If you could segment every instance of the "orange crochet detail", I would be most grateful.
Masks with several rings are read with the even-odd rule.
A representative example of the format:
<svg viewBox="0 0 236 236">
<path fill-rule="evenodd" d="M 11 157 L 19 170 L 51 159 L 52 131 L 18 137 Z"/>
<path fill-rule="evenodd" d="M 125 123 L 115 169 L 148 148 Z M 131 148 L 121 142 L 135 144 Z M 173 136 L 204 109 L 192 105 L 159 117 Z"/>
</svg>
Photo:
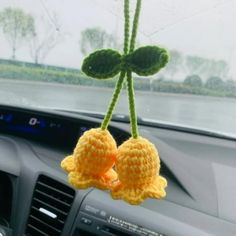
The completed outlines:
<svg viewBox="0 0 236 236">
<path fill-rule="evenodd" d="M 61 167 L 68 172 L 69 183 L 77 188 L 81 188 L 96 187 L 102 189 L 110 189 L 113 199 L 122 199 L 131 204 L 140 204 L 147 198 L 162 198 L 166 196 L 165 187 L 168 185 L 166 179 L 159 175 L 160 169 L 160 160 L 155 146 L 146 139 L 139 136 L 137 118 L 135 107 L 135 101 L 134 88 L 132 74 L 134 72 L 139 75 L 153 75 L 166 65 L 169 58 L 166 50 L 156 46 L 146 46 L 135 50 L 135 46 L 142 0 L 137 0 L 135 9 L 132 29 L 130 29 L 130 23 L 129 0 L 124 0 L 124 16 L 125 20 L 124 29 L 124 53 L 123 55 L 111 49 L 103 49 L 96 51 L 85 58 L 82 67 L 82 71 L 87 75 L 93 78 L 102 79 L 107 79 L 120 73 L 113 95 L 106 114 L 100 128 L 90 130 L 84 133 L 80 138 L 73 154 L 65 158 L 61 163 Z M 111 120 L 114 109 L 119 97 L 125 78 L 127 85 L 129 104 L 131 133 L 132 137 L 117 148 L 116 142 L 107 129 Z M 115 164 L 115 170 L 111 169 Z"/>
<path fill-rule="evenodd" d="M 67 157 L 61 162 L 61 166 L 65 171 L 70 172 L 68 176 L 70 184 L 77 188 L 81 188 L 96 187 L 102 189 L 108 189 L 113 181 L 117 179 L 117 175 L 112 168 L 115 162 L 117 154 L 117 147 L 115 141 L 111 135 L 108 130 L 103 130 L 100 128 L 96 128 L 85 132 L 80 138 L 74 150 L 73 155 Z"/>
<path fill-rule="evenodd" d="M 118 176 L 119 180 L 112 190 L 112 197 L 115 199 L 122 199 L 126 201 L 131 204 L 139 204 L 143 202 L 147 197 L 154 198 L 161 198 L 165 197 L 166 193 L 164 188 L 167 186 L 167 182 L 165 178 L 164 178 L 159 175 L 160 167 L 160 161 L 157 150 L 154 145 L 147 140 L 139 136 L 137 139 L 131 138 L 125 142 L 118 148 L 118 152 L 116 165 L 116 169 Z"/>
</svg>

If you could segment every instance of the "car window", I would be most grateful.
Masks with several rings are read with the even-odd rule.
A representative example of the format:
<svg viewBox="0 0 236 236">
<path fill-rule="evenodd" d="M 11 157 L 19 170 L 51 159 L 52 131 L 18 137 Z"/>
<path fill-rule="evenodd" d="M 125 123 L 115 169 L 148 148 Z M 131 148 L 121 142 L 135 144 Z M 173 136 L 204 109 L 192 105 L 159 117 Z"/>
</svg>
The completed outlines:
<svg viewBox="0 0 236 236">
<path fill-rule="evenodd" d="M 96 80 L 86 77 L 81 71 L 82 59 L 95 50 L 102 48 L 111 48 L 122 51 L 123 37 L 123 1 L 115 0 L 64 0 L 59 2 L 55 0 L 1 0 L 0 5 L 0 42 L 1 46 L 0 57 L 0 102 L 4 104 L 56 108 L 105 112 L 117 79 L 103 80 Z M 140 117 L 159 122 L 164 122 L 193 127 L 236 136 L 236 66 L 236 30 L 234 24 L 236 20 L 236 0 L 144 0 L 137 42 L 137 46 L 152 45 L 159 45 L 169 50 L 170 60 L 167 67 L 154 76 L 148 77 L 139 77 L 134 74 L 136 97 L 137 112 Z M 128 114 L 128 106 L 126 90 L 124 89 L 115 113 Z M 131 1 L 133 9 L 136 1 Z"/>
</svg>

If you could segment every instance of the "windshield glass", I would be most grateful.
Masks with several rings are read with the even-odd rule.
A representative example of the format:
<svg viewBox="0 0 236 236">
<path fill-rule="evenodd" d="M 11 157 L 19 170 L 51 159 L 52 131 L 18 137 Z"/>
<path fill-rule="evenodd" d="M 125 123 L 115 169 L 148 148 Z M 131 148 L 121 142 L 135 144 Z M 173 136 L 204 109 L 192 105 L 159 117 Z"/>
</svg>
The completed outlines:
<svg viewBox="0 0 236 236">
<path fill-rule="evenodd" d="M 105 112 L 113 91 L 117 78 L 106 80 L 96 80 L 88 78 L 81 72 L 80 68 L 84 57 L 95 50 L 101 48 L 112 48 L 122 51 L 123 31 L 123 0 L 69 0 L 65 1 L 51 0 L 0 0 L 0 104 L 4 104 L 31 107 L 42 107 L 72 110 L 83 110 L 95 112 Z M 138 116 L 160 122 L 164 122 L 204 129 L 236 136 L 236 65 L 236 30 L 235 26 L 236 18 L 236 0 L 144 0 L 137 41 L 138 46 L 143 46 L 148 44 L 161 46 L 170 49 L 170 61 L 164 70 L 152 77 L 139 77 L 135 74 L 136 103 Z M 125 86 L 115 112 L 128 115 L 128 101 Z M 136 1 L 131 1 L 133 10 Z"/>
</svg>

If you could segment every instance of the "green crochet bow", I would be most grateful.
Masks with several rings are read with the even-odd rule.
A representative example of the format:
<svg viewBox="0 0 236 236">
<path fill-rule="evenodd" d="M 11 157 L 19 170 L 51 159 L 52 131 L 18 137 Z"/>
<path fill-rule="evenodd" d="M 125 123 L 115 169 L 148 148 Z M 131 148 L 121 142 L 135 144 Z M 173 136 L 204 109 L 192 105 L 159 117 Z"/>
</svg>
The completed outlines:
<svg viewBox="0 0 236 236">
<path fill-rule="evenodd" d="M 135 14 L 134 16 L 132 33 L 129 48 L 129 0 L 124 0 L 124 15 L 125 19 L 124 36 L 124 52 L 122 56 L 118 51 L 111 49 L 107 49 L 97 50 L 84 59 L 82 66 L 82 70 L 87 76 L 98 79 L 108 79 L 113 77 L 120 73 L 120 75 L 114 92 L 113 97 L 101 127 L 102 129 L 106 129 L 112 116 L 113 111 L 122 87 L 125 76 L 127 76 L 127 85 L 129 96 L 129 104 L 131 121 L 132 135 L 134 138 L 138 138 L 137 120 L 135 110 L 135 106 L 133 86 L 132 72 L 134 72 L 138 75 L 143 76 L 148 76 L 153 75 L 166 65 L 169 59 L 166 49 L 156 46 L 145 46 L 134 50 L 141 6 L 141 0 L 137 0 Z"/>
<path fill-rule="evenodd" d="M 104 49 L 96 51 L 88 56 L 84 61 L 82 67 L 82 71 L 87 75 L 93 78 L 102 79 L 107 79 L 115 76 L 122 71 L 127 71 L 129 70 L 141 76 L 148 76 L 152 75 L 156 73 L 165 66 L 168 61 L 168 55 L 166 50 L 157 46 L 146 46 L 139 48 L 133 52 L 126 55 L 122 55 L 117 51 L 110 49 Z"/>
</svg>

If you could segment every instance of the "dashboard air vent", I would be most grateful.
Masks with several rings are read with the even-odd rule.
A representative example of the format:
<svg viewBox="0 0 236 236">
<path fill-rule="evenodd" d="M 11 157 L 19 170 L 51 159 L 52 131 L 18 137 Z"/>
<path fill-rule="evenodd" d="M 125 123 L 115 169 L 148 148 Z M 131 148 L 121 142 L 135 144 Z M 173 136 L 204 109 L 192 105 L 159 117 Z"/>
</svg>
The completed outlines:
<svg viewBox="0 0 236 236">
<path fill-rule="evenodd" d="M 56 236 L 61 235 L 67 216 L 69 212 L 75 195 L 75 191 L 69 187 L 55 180 L 45 176 L 41 175 L 38 179 L 35 188 L 31 205 L 31 208 L 27 224 L 26 231 L 26 235 L 31 236 L 42 236 L 40 235 Z"/>
</svg>

